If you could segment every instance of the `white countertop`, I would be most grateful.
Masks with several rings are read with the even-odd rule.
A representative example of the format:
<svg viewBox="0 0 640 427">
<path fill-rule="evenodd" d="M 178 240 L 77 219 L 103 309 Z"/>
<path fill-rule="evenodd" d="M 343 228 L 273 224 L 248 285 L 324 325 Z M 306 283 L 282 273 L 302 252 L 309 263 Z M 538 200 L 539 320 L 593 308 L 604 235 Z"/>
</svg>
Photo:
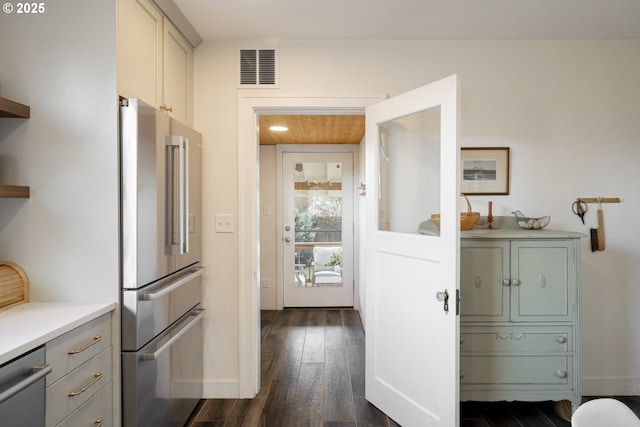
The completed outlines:
<svg viewBox="0 0 640 427">
<path fill-rule="evenodd" d="M 499 216 L 494 219 L 493 228 L 489 229 L 486 217 L 481 217 L 472 230 L 460 232 L 460 239 L 473 238 L 502 239 L 534 239 L 538 238 L 555 239 L 579 239 L 587 236 L 582 233 L 564 230 L 543 229 L 537 230 L 521 229 L 516 222 L 515 217 L 509 216 Z M 418 231 L 422 234 L 435 236 L 439 236 L 439 231 L 430 219 L 421 223 Z"/>
<path fill-rule="evenodd" d="M 69 303 L 25 303 L 0 312 L 0 365 L 53 339 L 89 321 L 115 309 L 116 303 L 89 304 Z"/>
<path fill-rule="evenodd" d="M 535 239 L 539 238 L 548 239 L 579 239 L 587 236 L 585 234 L 571 231 L 546 229 L 537 230 L 517 229 L 476 229 L 468 231 L 461 231 L 459 236 L 463 239 L 468 238 L 508 239 Z"/>
</svg>

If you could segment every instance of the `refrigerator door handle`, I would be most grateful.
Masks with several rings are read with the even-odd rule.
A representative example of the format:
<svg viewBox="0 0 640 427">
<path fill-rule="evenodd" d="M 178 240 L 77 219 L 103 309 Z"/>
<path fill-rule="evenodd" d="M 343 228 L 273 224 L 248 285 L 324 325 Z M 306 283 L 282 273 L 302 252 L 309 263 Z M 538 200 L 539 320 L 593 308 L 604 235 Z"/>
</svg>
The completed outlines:
<svg viewBox="0 0 640 427">
<path fill-rule="evenodd" d="M 141 360 L 146 361 L 157 360 L 161 355 L 165 351 L 170 348 L 173 344 L 185 334 L 201 320 L 204 315 L 205 309 L 194 309 L 188 314 L 194 317 L 168 340 L 154 351 L 144 352 L 141 353 Z"/>
<path fill-rule="evenodd" d="M 169 135 L 165 137 L 166 157 L 167 194 L 166 201 L 167 206 L 166 210 L 167 214 L 166 227 L 166 239 L 167 253 L 171 255 L 181 255 L 188 252 L 188 200 L 189 186 L 188 139 L 182 136 Z"/>
<path fill-rule="evenodd" d="M 182 208 L 181 227 L 181 239 L 180 243 L 182 247 L 182 254 L 185 254 L 189 252 L 189 201 L 190 187 L 189 177 L 190 173 L 189 156 L 189 138 L 184 138 L 183 150 L 182 148 L 181 151 L 182 156 L 181 162 L 184 166 L 182 170 L 182 186 L 181 184 L 182 191 L 181 204 Z"/>
<path fill-rule="evenodd" d="M 187 283 L 203 274 L 205 267 L 195 267 L 190 269 L 190 274 L 189 274 L 174 282 L 158 290 L 150 292 L 144 292 L 139 295 L 137 299 L 144 301 L 151 301 L 159 299 L 163 296 L 168 294 Z"/>
</svg>

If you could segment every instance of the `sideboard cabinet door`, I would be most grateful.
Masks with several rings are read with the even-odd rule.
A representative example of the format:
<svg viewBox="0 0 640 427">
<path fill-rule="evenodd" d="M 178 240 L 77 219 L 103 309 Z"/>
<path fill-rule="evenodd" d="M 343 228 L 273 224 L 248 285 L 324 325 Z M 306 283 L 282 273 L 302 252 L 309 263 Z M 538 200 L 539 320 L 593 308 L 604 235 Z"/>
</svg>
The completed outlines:
<svg viewBox="0 0 640 427">
<path fill-rule="evenodd" d="M 460 312 L 462 321 L 478 322 L 495 321 L 509 321 L 510 290 L 509 286 L 503 281 L 509 278 L 510 253 L 508 241 L 475 241 L 463 240 L 460 249 L 460 275 L 461 303 Z"/>
<path fill-rule="evenodd" d="M 511 320 L 516 322 L 531 321 L 541 322 L 568 321 L 573 320 L 574 312 L 574 285 L 576 277 L 571 241 L 540 240 L 536 241 L 511 241 Z"/>
</svg>

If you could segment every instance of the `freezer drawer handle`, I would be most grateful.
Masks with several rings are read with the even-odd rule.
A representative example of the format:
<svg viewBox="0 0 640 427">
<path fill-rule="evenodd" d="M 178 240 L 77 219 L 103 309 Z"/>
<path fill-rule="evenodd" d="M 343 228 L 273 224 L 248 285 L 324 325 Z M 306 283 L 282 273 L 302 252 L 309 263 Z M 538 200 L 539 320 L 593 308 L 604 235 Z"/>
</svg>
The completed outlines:
<svg viewBox="0 0 640 427">
<path fill-rule="evenodd" d="M 10 387 L 1 393 L 0 394 L 0 403 L 5 401 L 17 394 L 31 385 L 47 375 L 52 371 L 52 367 L 49 365 L 38 365 L 34 366 L 30 375 L 16 384 Z"/>
<path fill-rule="evenodd" d="M 99 373 L 95 373 L 91 381 L 84 386 L 78 391 L 72 391 L 68 393 L 69 398 L 70 397 L 74 397 L 79 395 L 85 392 L 86 391 L 103 377 L 103 373 L 97 372 Z"/>
<path fill-rule="evenodd" d="M 156 360 L 160 357 L 162 353 L 168 349 L 179 339 L 185 334 L 201 320 L 204 315 L 204 309 L 194 309 L 191 313 L 191 315 L 195 315 L 195 317 L 177 333 L 165 343 L 156 350 L 152 352 L 146 352 L 141 354 L 142 361 L 149 361 Z"/>
<path fill-rule="evenodd" d="M 78 349 L 72 349 L 68 350 L 68 354 L 70 355 L 74 355 L 82 352 L 86 350 L 96 344 L 102 340 L 102 336 L 98 335 L 94 336 L 91 342 L 83 346 Z"/>
<path fill-rule="evenodd" d="M 190 270 L 191 272 L 190 274 L 156 291 L 150 292 L 141 293 L 138 298 L 144 301 L 152 301 L 157 299 L 165 295 L 174 291 L 174 290 L 187 283 L 199 276 L 204 272 L 205 267 L 195 267 Z"/>
</svg>

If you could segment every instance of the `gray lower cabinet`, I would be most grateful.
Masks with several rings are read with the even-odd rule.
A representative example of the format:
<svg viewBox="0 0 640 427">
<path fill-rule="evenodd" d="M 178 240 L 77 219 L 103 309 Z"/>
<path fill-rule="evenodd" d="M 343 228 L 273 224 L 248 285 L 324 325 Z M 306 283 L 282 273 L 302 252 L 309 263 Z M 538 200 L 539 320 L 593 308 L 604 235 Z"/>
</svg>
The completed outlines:
<svg viewBox="0 0 640 427">
<path fill-rule="evenodd" d="M 581 233 L 539 232 L 512 230 L 503 238 L 491 238 L 492 234 L 486 233 L 481 237 L 470 237 L 461 239 L 460 274 L 461 301 L 460 356 L 460 395 L 462 400 L 494 401 L 503 400 L 537 401 L 542 400 L 570 400 L 575 406 L 580 400 L 579 316 L 579 254 Z"/>
<path fill-rule="evenodd" d="M 45 345 L 47 363 L 52 366 L 52 372 L 46 378 L 46 427 L 63 426 L 67 427 L 96 426 L 108 427 L 113 425 L 112 404 L 113 391 L 112 380 L 111 312 L 84 324 L 52 340 Z"/>
</svg>

